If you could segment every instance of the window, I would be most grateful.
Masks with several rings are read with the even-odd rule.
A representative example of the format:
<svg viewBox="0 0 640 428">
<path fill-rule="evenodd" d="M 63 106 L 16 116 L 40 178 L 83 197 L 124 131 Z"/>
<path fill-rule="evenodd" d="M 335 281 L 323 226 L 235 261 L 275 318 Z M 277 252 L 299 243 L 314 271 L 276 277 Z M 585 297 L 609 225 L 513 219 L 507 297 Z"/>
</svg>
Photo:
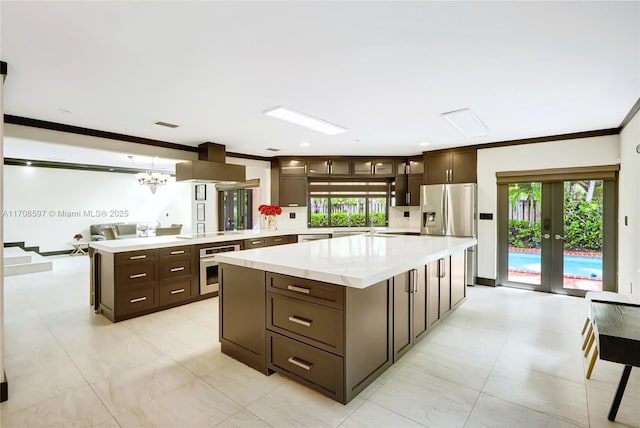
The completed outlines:
<svg viewBox="0 0 640 428">
<path fill-rule="evenodd" d="M 370 181 L 362 182 L 340 181 L 309 181 L 309 227 L 332 227 L 369 226 L 373 220 L 373 225 L 386 226 L 390 187 L 390 183 L 386 181 Z"/>
</svg>

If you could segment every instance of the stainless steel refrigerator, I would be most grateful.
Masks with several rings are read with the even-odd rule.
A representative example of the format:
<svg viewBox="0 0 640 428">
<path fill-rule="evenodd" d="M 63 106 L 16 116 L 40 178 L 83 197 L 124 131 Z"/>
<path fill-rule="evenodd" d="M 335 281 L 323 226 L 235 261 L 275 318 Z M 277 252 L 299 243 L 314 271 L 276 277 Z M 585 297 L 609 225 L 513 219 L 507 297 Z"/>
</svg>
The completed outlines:
<svg viewBox="0 0 640 428">
<path fill-rule="evenodd" d="M 421 216 L 421 233 L 428 235 L 450 236 L 457 237 L 476 237 L 477 221 L 477 185 L 473 183 L 465 183 L 461 184 L 448 184 L 426 185 L 421 186 L 420 196 Z M 467 249 L 467 285 L 474 285 L 477 274 L 477 257 L 476 246 Z"/>
</svg>

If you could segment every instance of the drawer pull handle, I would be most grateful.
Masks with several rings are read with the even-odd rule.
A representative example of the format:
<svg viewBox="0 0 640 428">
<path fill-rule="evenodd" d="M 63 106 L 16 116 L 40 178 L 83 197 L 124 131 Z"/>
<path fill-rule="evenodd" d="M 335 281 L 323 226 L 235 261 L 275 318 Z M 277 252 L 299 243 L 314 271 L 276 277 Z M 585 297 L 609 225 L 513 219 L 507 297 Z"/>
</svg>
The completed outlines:
<svg viewBox="0 0 640 428">
<path fill-rule="evenodd" d="M 177 272 L 182 271 L 186 268 L 183 266 L 181 267 L 171 268 L 170 271 L 173 272 Z"/>
<path fill-rule="evenodd" d="M 305 287 L 300 287 L 293 285 L 288 285 L 287 288 L 289 290 L 301 293 L 308 294 L 310 293 L 310 289 L 304 288 Z"/>
<path fill-rule="evenodd" d="M 311 327 L 312 321 L 305 320 L 295 316 L 289 316 L 288 319 L 291 323 L 292 322 L 308 327 Z"/>
<path fill-rule="evenodd" d="M 288 358 L 288 362 L 299 367 L 304 369 L 308 371 L 310 371 L 313 365 L 312 364 L 305 361 L 299 359 L 293 356 Z"/>
<path fill-rule="evenodd" d="M 179 289 L 173 290 L 169 293 L 172 295 L 178 294 L 183 292 L 186 290 L 183 288 Z"/>
<path fill-rule="evenodd" d="M 253 245 L 260 244 L 263 242 L 261 241 L 252 241 L 251 244 Z"/>
<path fill-rule="evenodd" d="M 276 238 L 275 237 L 274 242 L 280 242 L 284 239 L 280 238 Z"/>
<path fill-rule="evenodd" d="M 175 255 L 184 254 L 185 252 L 184 250 L 181 250 L 177 251 L 171 251 L 170 253 L 171 255 Z"/>
<path fill-rule="evenodd" d="M 148 256 L 144 255 L 140 255 L 136 256 L 130 256 L 129 259 L 131 260 L 135 260 L 144 259 Z"/>
<path fill-rule="evenodd" d="M 131 298 L 130 303 L 135 303 L 144 301 L 148 298 L 146 296 L 145 297 L 141 297 L 132 299 Z"/>
<path fill-rule="evenodd" d="M 147 273 L 139 273 L 141 274 L 136 274 L 130 275 L 130 279 L 133 279 L 145 277 L 147 276 Z"/>
</svg>

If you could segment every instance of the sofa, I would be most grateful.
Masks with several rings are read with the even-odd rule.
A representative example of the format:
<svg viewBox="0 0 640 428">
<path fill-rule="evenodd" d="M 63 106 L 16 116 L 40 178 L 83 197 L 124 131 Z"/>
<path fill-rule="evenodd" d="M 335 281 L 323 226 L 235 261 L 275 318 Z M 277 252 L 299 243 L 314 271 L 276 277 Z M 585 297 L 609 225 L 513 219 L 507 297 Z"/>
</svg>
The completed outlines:
<svg viewBox="0 0 640 428">
<path fill-rule="evenodd" d="M 116 222 L 114 223 L 106 223 L 90 225 L 90 233 L 92 241 L 99 241 L 106 240 L 104 229 L 111 229 L 116 237 L 119 236 L 148 236 L 150 231 L 152 231 L 151 235 L 155 235 L 155 229 L 160 226 L 160 222 L 146 222 L 132 223 Z"/>
</svg>

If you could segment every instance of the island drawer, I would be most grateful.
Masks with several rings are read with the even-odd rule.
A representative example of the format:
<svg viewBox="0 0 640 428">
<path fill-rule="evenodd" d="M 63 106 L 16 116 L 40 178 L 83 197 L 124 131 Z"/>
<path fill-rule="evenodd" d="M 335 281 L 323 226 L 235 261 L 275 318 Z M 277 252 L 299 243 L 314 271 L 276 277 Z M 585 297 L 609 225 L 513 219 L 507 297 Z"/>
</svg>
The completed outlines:
<svg viewBox="0 0 640 428">
<path fill-rule="evenodd" d="M 118 290 L 117 296 L 117 316 L 119 316 L 142 311 L 158 306 L 158 286 L 155 284 L 150 284 L 145 286 L 134 287 Z"/>
<path fill-rule="evenodd" d="M 115 254 L 115 264 L 119 265 L 127 263 L 137 263 L 150 260 L 156 260 L 156 249 L 148 250 L 133 251 Z"/>
<path fill-rule="evenodd" d="M 245 239 L 243 242 L 243 247 L 241 247 L 245 250 L 248 249 L 264 247 L 268 244 L 267 243 L 266 238 L 255 238 L 253 239 Z"/>
<path fill-rule="evenodd" d="M 117 280 L 117 284 L 122 286 L 137 285 L 155 281 L 156 277 L 155 273 L 156 269 L 156 264 L 154 260 L 148 260 L 130 264 L 125 264 L 118 267 L 116 275 Z"/>
<path fill-rule="evenodd" d="M 180 280 L 168 281 L 160 283 L 160 295 L 159 297 L 160 305 L 164 305 L 181 302 L 190 299 L 192 297 L 192 283 L 191 279 L 184 279 Z"/>
<path fill-rule="evenodd" d="M 343 387 L 344 372 L 343 367 L 343 358 L 327 352 L 271 332 L 268 336 L 268 361 L 270 368 L 278 372 L 282 372 L 310 386 L 335 400 L 343 402 L 344 398 Z"/>
<path fill-rule="evenodd" d="M 170 259 L 178 258 L 187 256 L 191 258 L 192 252 L 192 246 L 181 246 L 179 247 L 165 248 L 158 250 L 159 257 L 165 260 Z"/>
<path fill-rule="evenodd" d="M 274 293 L 267 293 L 267 328 L 271 330 L 311 344 L 323 349 L 344 356 L 344 314 L 341 310 Z"/>
<path fill-rule="evenodd" d="M 267 291 L 278 293 L 339 309 L 343 309 L 344 305 L 344 287 L 337 285 L 330 284 L 273 273 L 267 273 Z"/>
<path fill-rule="evenodd" d="M 265 238 L 267 247 L 268 246 L 273 246 L 287 244 L 295 242 L 298 242 L 291 239 L 291 236 L 285 235 L 281 236 L 277 236 L 267 237 Z"/>
<path fill-rule="evenodd" d="M 188 257 L 188 258 L 183 257 L 181 258 L 171 259 L 163 261 L 159 264 L 160 277 L 162 280 L 169 279 L 186 276 L 190 276 L 192 272 L 192 258 Z"/>
</svg>

